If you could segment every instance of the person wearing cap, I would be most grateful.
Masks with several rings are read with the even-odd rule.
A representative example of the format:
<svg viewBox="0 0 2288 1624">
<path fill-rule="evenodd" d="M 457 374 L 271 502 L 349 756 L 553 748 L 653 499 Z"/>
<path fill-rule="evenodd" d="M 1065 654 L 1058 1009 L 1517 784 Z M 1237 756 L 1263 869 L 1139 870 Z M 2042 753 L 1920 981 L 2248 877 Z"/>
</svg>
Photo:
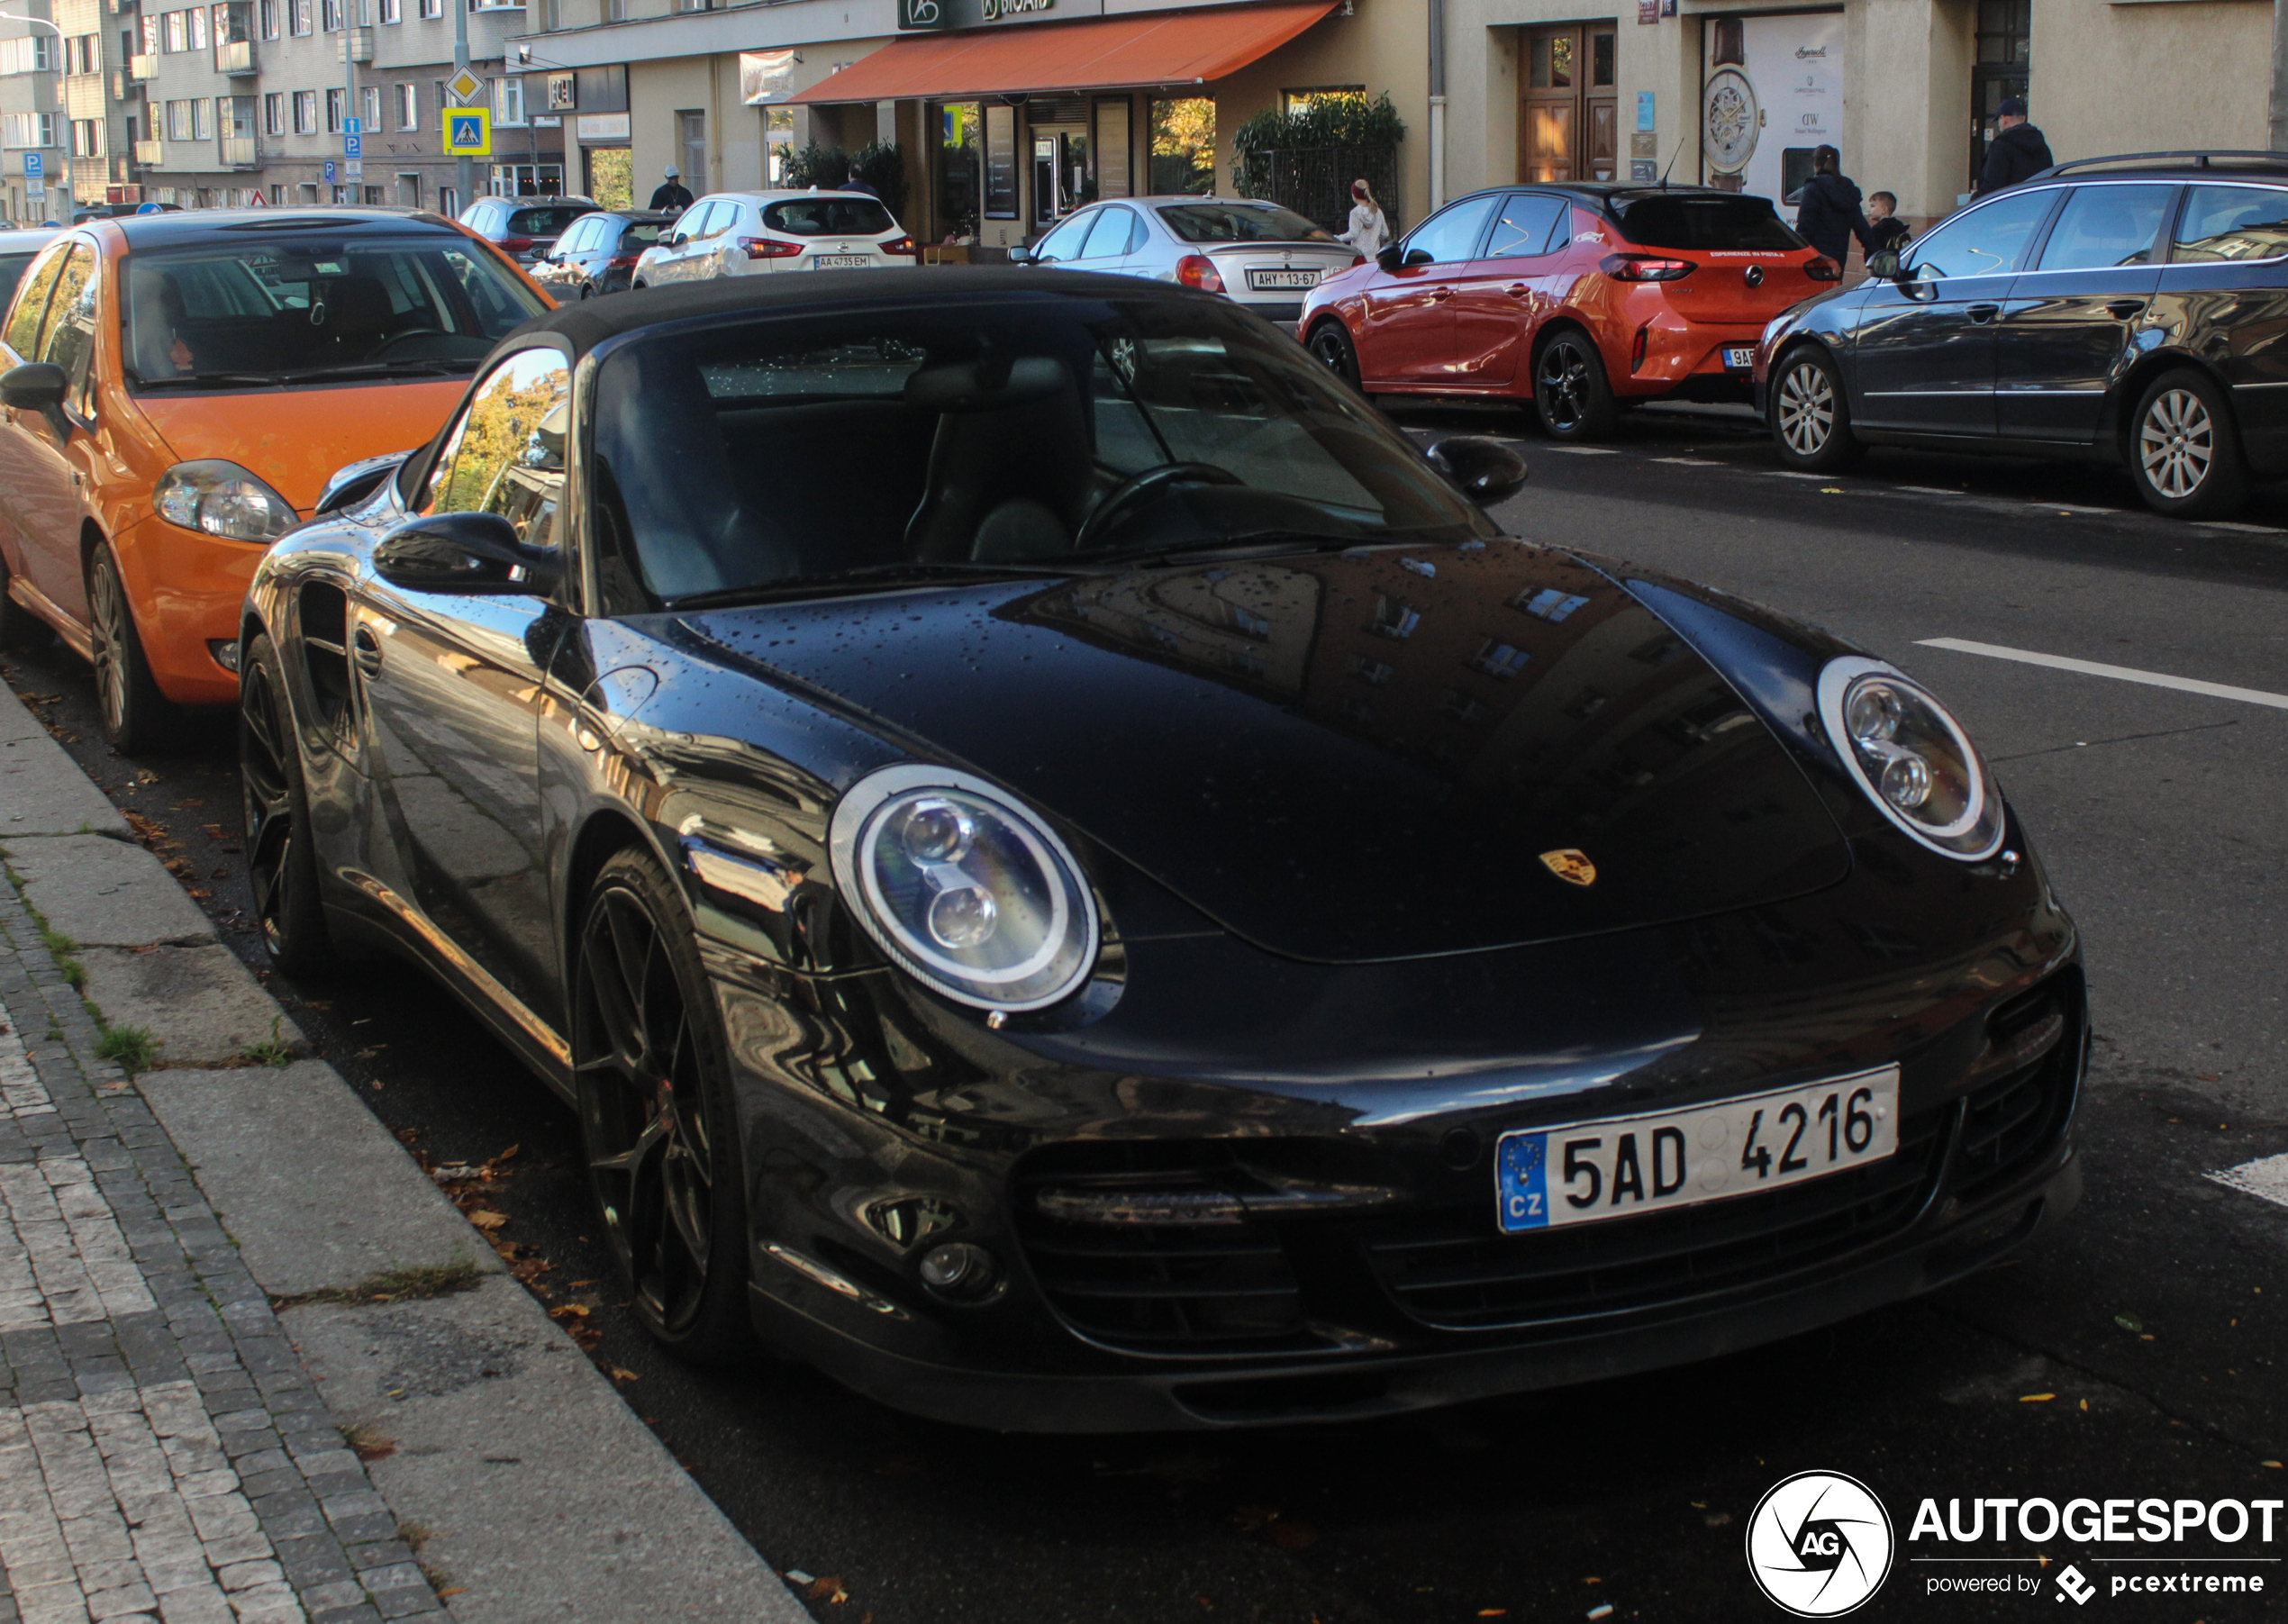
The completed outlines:
<svg viewBox="0 0 2288 1624">
<path fill-rule="evenodd" d="M 671 164 L 665 168 L 665 181 L 652 195 L 649 206 L 652 211 L 681 211 L 688 208 L 694 202 L 694 195 L 680 184 L 678 167 Z"/>
<path fill-rule="evenodd" d="M 1978 195 L 1987 195 L 2018 184 L 2053 166 L 2056 161 L 2039 129 L 2029 123 L 2027 103 L 2020 97 L 2007 97 L 2001 102 L 1996 119 L 1997 134 L 1991 142 L 1977 188 Z"/>
</svg>

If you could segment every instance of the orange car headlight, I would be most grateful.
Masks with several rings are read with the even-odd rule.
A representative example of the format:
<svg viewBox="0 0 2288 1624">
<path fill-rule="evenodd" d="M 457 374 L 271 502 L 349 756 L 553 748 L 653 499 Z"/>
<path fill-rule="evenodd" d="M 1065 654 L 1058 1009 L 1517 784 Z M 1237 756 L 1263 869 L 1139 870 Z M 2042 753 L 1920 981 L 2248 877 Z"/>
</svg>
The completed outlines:
<svg viewBox="0 0 2288 1624">
<path fill-rule="evenodd" d="M 271 542 L 299 521 L 293 505 L 251 472 L 228 460 L 201 459 L 177 464 L 162 475 L 154 490 L 154 504 L 160 514 L 177 526 L 227 539 L 257 543 Z"/>
</svg>

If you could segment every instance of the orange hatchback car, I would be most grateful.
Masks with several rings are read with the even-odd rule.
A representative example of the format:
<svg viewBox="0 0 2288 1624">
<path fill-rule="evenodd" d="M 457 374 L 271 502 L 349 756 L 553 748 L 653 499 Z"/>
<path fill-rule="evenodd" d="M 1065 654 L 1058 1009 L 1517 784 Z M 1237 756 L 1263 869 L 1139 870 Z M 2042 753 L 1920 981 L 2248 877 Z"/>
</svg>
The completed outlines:
<svg viewBox="0 0 2288 1624">
<path fill-rule="evenodd" d="M 1330 368 L 1370 393 L 1502 395 L 1530 400 L 1550 436 L 1566 441 L 1595 438 L 1609 431 L 1620 408 L 1655 398 L 1751 402 L 1756 349 L 1766 323 L 1793 304 L 1835 284 L 1840 270 L 1793 233 L 1766 198 L 1701 188 L 1566 183 L 1478 192 L 1446 206 L 1368 262 L 1326 278 L 1308 296 L 1296 334 Z"/>
<path fill-rule="evenodd" d="M 179 213 L 90 222 L 57 238 L 23 276 L 0 330 L 0 641 L 20 643 L 49 628 L 95 665 L 106 734 L 120 749 L 139 750 L 162 739 L 178 708 L 234 702 L 239 614 L 248 584 L 269 542 L 315 511 L 329 476 L 352 461 L 425 441 L 457 404 L 468 377 L 504 334 L 551 306 L 544 295 L 491 247 L 436 215 L 341 209 Z"/>
</svg>

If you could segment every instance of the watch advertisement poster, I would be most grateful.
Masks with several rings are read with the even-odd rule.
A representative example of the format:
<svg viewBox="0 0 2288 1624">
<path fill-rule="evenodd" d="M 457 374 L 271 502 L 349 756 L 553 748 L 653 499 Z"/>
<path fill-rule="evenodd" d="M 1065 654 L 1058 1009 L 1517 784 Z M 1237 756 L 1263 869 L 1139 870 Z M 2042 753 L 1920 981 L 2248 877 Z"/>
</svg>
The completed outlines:
<svg viewBox="0 0 2288 1624">
<path fill-rule="evenodd" d="M 1720 189 L 1768 196 L 1791 224 L 1818 145 L 1833 144 L 1848 158 L 1843 125 L 1844 14 L 1834 12 L 1702 17 L 1702 80 L 1700 114 L 1702 181 Z"/>
</svg>

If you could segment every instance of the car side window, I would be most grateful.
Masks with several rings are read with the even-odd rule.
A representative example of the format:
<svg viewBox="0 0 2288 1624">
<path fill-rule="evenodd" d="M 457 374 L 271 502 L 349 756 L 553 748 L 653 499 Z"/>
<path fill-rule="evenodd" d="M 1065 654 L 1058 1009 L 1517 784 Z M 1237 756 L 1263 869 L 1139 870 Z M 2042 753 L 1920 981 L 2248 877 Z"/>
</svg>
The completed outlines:
<svg viewBox="0 0 2288 1624">
<path fill-rule="evenodd" d="M 61 367 L 70 382 L 68 398 L 74 413 L 85 418 L 91 414 L 91 367 L 95 347 L 96 295 L 99 287 L 95 250 L 87 244 L 78 243 L 74 245 L 55 289 L 43 327 L 39 359 Z"/>
<path fill-rule="evenodd" d="M 2169 184 L 2124 185 L 2089 185 L 2074 189 L 2042 249 L 2038 268 L 2044 270 L 2093 269 L 2149 264 L 2165 213 L 2176 190 Z"/>
<path fill-rule="evenodd" d="M 20 359 L 35 358 L 40 331 L 50 296 L 69 258 L 69 250 L 59 244 L 24 280 L 10 317 L 5 334 L 5 342 Z"/>
<path fill-rule="evenodd" d="M 731 227 L 736 216 L 736 204 L 720 201 L 710 205 L 706 215 L 695 235 L 701 239 L 712 239 L 722 234 Z"/>
<path fill-rule="evenodd" d="M 1080 257 L 1092 259 L 1120 257 L 1127 253 L 1133 217 L 1130 211 L 1120 207 L 1110 206 L 1101 209 Z"/>
<path fill-rule="evenodd" d="M 2228 186 L 2197 186 L 2190 188 L 2175 237 L 2172 259 L 2177 262 L 2263 260 L 2288 254 L 2288 191 L 2264 187 Z"/>
<path fill-rule="evenodd" d="M 1404 246 L 1406 262 L 1417 264 L 1416 254 L 1426 255 L 1429 262 L 1443 264 L 1466 260 L 1473 258 L 1481 236 L 1499 198 L 1491 195 L 1462 200 L 1433 216 L 1406 239 Z"/>
<path fill-rule="evenodd" d="M 1924 280 L 2009 273 L 2019 269 L 2029 241 L 2056 200 L 2054 190 L 2006 193 L 1993 202 L 1977 206 L 1937 226 L 1913 247 L 1912 257 L 1915 277 Z"/>
<path fill-rule="evenodd" d="M 498 365 L 477 387 L 430 474 L 421 513 L 488 512 L 507 518 L 525 542 L 539 547 L 558 546 L 556 518 L 563 496 L 571 375 L 565 356 L 551 348 L 522 349 Z"/>
<path fill-rule="evenodd" d="M 1495 218 L 1484 256 L 1487 259 L 1537 257 L 1552 251 L 1557 229 L 1569 218 L 1569 206 L 1564 199 L 1543 194 L 1514 194 L 1505 198 Z"/>
<path fill-rule="evenodd" d="M 1041 263 L 1061 262 L 1080 257 L 1082 248 L 1096 217 L 1093 212 L 1075 215 L 1055 229 L 1036 246 L 1034 258 Z"/>
<path fill-rule="evenodd" d="M 558 255 L 566 257 L 586 250 L 594 233 L 593 221 L 579 221 L 558 240 L 557 249 Z"/>
</svg>

